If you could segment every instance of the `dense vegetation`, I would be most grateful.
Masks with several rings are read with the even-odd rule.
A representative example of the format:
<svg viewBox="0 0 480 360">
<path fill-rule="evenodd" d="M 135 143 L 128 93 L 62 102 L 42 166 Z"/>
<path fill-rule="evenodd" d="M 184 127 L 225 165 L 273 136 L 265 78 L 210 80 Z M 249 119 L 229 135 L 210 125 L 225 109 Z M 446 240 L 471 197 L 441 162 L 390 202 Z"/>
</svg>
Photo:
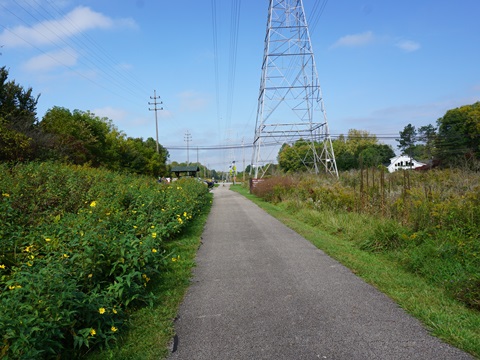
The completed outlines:
<svg viewBox="0 0 480 360">
<path fill-rule="evenodd" d="M 61 161 L 65 163 L 81 165 L 86 164 L 95 167 L 102 167 L 112 170 L 154 176 L 169 176 L 166 164 L 169 155 L 167 150 L 160 145 L 158 154 L 156 148 L 156 141 L 152 138 L 145 139 L 128 137 L 114 126 L 111 120 L 107 118 L 101 118 L 90 112 L 77 110 L 71 111 L 61 107 L 54 107 L 47 112 L 40 122 L 37 118 L 36 109 L 39 97 L 34 97 L 32 88 L 25 89 L 14 81 L 8 81 L 8 71 L 3 66 L 0 70 L 0 162 L 19 162 L 35 160 L 45 161 L 50 160 Z"/>
<path fill-rule="evenodd" d="M 438 119 L 436 127 L 431 124 L 417 128 L 409 123 L 399 134 L 397 147 L 402 153 L 427 163 L 430 167 L 439 166 L 444 168 L 451 167 L 467 168 L 478 171 L 480 167 L 480 102 L 449 110 L 444 116 Z M 344 171 L 388 164 L 395 153 L 391 146 L 380 143 L 375 135 L 366 131 L 351 129 L 346 136 L 342 135 L 332 141 L 338 171 Z M 308 170 L 313 162 L 312 153 L 309 143 L 301 139 L 292 144 L 284 144 L 278 153 L 278 164 L 281 172 L 291 174 Z M 315 143 L 317 155 L 323 152 L 323 143 Z"/>
<path fill-rule="evenodd" d="M 149 288 L 149 281 L 168 269 L 172 262 L 178 261 L 178 255 L 165 245 L 182 231 L 192 218 L 198 215 L 210 200 L 206 186 L 196 180 L 182 180 L 171 184 L 157 184 L 154 179 L 133 175 L 123 175 L 84 166 L 67 166 L 54 163 L 31 163 L 11 167 L 0 163 L 0 271 L 0 357 L 11 359 L 53 358 L 67 350 L 75 349 L 77 354 L 97 344 L 109 345 L 124 328 L 132 308 L 150 303 L 154 297 Z"/>
<path fill-rule="evenodd" d="M 387 254 L 407 270 L 422 276 L 436 286 L 444 289 L 454 298 L 474 309 L 480 310 L 480 175 L 474 172 L 453 170 L 422 172 L 401 172 L 387 174 L 374 169 L 342 173 L 339 179 L 308 176 L 276 177 L 268 179 L 258 184 L 254 191 L 256 195 L 275 203 L 279 203 L 298 214 L 310 224 L 334 234 L 347 237 L 363 250 Z M 350 218 L 349 214 L 360 217 L 364 226 L 361 233 L 349 230 L 339 218 Z"/>
</svg>

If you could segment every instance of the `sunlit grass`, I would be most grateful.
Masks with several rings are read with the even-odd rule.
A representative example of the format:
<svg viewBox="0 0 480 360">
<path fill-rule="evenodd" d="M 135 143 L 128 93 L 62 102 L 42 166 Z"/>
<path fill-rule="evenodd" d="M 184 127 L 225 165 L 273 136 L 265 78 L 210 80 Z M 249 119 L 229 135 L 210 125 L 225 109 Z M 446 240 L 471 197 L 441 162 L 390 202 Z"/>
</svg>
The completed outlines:
<svg viewBox="0 0 480 360">
<path fill-rule="evenodd" d="M 236 185 L 233 190 L 238 191 L 331 256 L 349 268 L 356 274 L 390 297 L 409 313 L 420 320 L 434 335 L 453 345 L 470 353 L 475 356 L 480 357 L 480 313 L 474 310 L 469 309 L 463 304 L 455 300 L 441 288 L 437 287 L 418 275 L 408 272 L 399 264 L 391 253 L 374 252 L 361 250 L 362 244 L 372 237 L 372 229 L 379 226 L 381 219 L 359 214 L 327 211 L 315 211 L 302 208 L 300 203 L 288 202 L 275 205 L 265 202 L 249 193 L 247 189 Z"/>
</svg>

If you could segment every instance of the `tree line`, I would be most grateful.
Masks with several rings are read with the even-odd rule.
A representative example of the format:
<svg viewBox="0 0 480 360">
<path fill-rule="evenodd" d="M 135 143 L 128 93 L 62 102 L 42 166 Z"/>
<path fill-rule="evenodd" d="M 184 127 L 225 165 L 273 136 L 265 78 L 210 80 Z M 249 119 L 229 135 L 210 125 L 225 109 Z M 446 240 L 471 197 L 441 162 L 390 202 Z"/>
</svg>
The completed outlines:
<svg viewBox="0 0 480 360">
<path fill-rule="evenodd" d="M 438 119 L 435 126 L 431 124 L 417 128 L 409 123 L 399 134 L 397 149 L 404 154 L 433 166 L 469 168 L 475 170 L 480 170 L 480 102 L 475 103 L 448 110 L 444 116 Z M 363 130 L 351 129 L 347 135 L 341 135 L 332 142 L 338 171 L 342 171 L 389 164 L 391 158 L 396 156 L 392 146 L 380 143 L 375 135 Z M 280 150 L 277 159 L 280 170 L 287 173 L 306 171 L 313 162 L 313 154 L 310 143 L 301 139 L 292 144 L 284 144 Z M 318 154 L 322 153 L 323 143 L 314 143 Z"/>
<path fill-rule="evenodd" d="M 8 70 L 4 66 L 0 70 L 0 161 L 13 162 L 37 160 L 41 161 L 52 160 L 81 165 L 86 164 L 95 167 L 103 167 L 112 170 L 155 176 L 169 176 L 167 162 L 170 153 L 159 144 L 159 152 L 156 151 L 156 141 L 151 137 L 147 139 L 128 137 L 114 125 L 110 119 L 99 117 L 89 111 L 71 110 L 56 106 L 48 110 L 40 121 L 36 114 L 39 95 L 34 96 L 32 88 L 25 89 L 14 81 L 8 81 Z M 480 102 L 446 111 L 445 115 L 437 120 L 436 126 L 430 124 L 417 128 L 409 123 L 399 134 L 397 148 L 404 154 L 421 161 L 437 164 L 445 167 L 460 166 L 467 166 L 478 170 L 480 161 Z M 363 130 L 351 129 L 348 133 L 332 141 L 338 171 L 343 171 L 389 163 L 395 152 L 392 146 L 380 143 L 375 135 Z M 293 144 L 284 144 L 277 155 L 278 165 L 271 164 L 272 169 L 277 169 L 289 173 L 307 170 L 308 164 L 313 162 L 313 158 L 309 158 L 310 144 L 306 141 L 301 139 Z M 322 153 L 323 143 L 316 143 L 317 153 Z"/>
<path fill-rule="evenodd" d="M 163 146 L 159 145 L 159 152 L 156 151 L 156 141 L 152 138 L 145 139 L 128 137 L 114 125 L 110 119 L 99 117 L 89 111 L 71 110 L 56 106 L 48 110 L 40 121 L 37 117 L 37 106 L 40 95 L 34 96 L 32 88 L 25 89 L 14 81 L 8 80 L 8 70 L 4 66 L 0 70 L 0 161 L 7 162 L 32 161 L 34 160 L 43 161 L 51 160 L 80 165 L 88 164 L 93 167 L 104 167 L 111 170 L 154 176 L 168 176 L 168 169 L 166 164 L 169 154 Z"/>
<path fill-rule="evenodd" d="M 454 109 L 448 110 L 444 116 L 438 119 L 435 127 L 431 124 L 417 128 L 409 123 L 399 134 L 398 147 L 402 152 L 412 157 L 423 159 L 430 159 L 436 162 L 442 166 L 454 167 L 459 166 L 466 166 L 478 170 L 480 157 L 480 101 L 470 105 L 465 105 Z"/>
</svg>

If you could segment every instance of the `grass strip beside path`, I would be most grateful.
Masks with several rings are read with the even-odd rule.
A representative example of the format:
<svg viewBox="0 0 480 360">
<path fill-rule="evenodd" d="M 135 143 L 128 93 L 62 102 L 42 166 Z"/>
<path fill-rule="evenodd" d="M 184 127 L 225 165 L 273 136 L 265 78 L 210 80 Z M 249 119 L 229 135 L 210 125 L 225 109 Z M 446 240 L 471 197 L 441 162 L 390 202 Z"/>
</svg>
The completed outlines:
<svg viewBox="0 0 480 360">
<path fill-rule="evenodd" d="M 93 353 L 87 359 L 92 360 L 103 360 L 107 359 L 124 360 L 154 360 L 165 359 L 170 353 L 170 343 L 174 335 L 174 320 L 177 315 L 179 307 L 190 284 L 197 251 L 201 243 L 201 236 L 211 207 L 207 207 L 201 215 L 193 220 L 188 228 L 176 239 L 166 243 L 164 247 L 168 253 L 172 253 L 172 258 L 168 266 L 168 271 L 164 271 L 158 278 L 151 281 L 151 290 L 157 297 L 152 307 L 147 306 L 139 309 L 132 314 L 129 324 L 129 328 L 114 347 Z"/>
<path fill-rule="evenodd" d="M 431 333 L 448 343 L 469 353 L 480 359 L 480 313 L 467 308 L 462 304 L 449 297 L 444 291 L 426 282 L 423 278 L 402 269 L 400 265 L 385 255 L 360 250 L 354 243 L 339 236 L 335 236 L 305 223 L 300 212 L 293 214 L 284 207 L 266 202 L 249 193 L 247 189 L 241 186 L 232 186 L 231 189 L 245 196 L 270 214 L 311 242 L 330 256 L 349 268 L 356 274 L 394 300 L 397 304 L 422 322 Z"/>
</svg>

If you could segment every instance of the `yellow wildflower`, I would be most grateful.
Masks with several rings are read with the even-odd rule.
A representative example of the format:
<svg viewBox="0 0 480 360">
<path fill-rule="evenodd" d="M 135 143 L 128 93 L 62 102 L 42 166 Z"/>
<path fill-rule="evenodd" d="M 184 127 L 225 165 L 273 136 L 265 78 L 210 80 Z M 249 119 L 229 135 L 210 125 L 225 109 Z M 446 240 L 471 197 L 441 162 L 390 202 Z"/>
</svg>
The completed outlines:
<svg viewBox="0 0 480 360">
<path fill-rule="evenodd" d="M 52 240 L 49 238 L 45 238 L 46 243 L 47 242 L 50 242 Z"/>
<path fill-rule="evenodd" d="M 152 233 L 152 238 L 156 238 L 157 237 L 157 233 Z"/>
<path fill-rule="evenodd" d="M 151 229 L 154 229 L 156 227 L 153 225 L 152 224 Z"/>
<path fill-rule="evenodd" d="M 176 262 L 177 260 L 177 258 L 172 258 L 172 262 Z"/>
<path fill-rule="evenodd" d="M 111 311 L 115 314 L 117 314 L 117 310 L 115 308 Z"/>
<path fill-rule="evenodd" d="M 90 335 L 93 336 L 97 335 L 96 334 L 95 328 L 94 330 L 93 327 L 90 331 Z"/>
<path fill-rule="evenodd" d="M 2 193 L 2 196 L 5 197 L 9 197 L 11 196 L 7 193 Z"/>
<path fill-rule="evenodd" d="M 97 205 L 96 201 L 92 201 L 90 204 L 90 207 L 95 207 Z"/>
<path fill-rule="evenodd" d="M 180 218 L 177 219 L 180 224 L 184 223 L 182 222 L 184 221 Z"/>
<path fill-rule="evenodd" d="M 7 267 L 3 264 L 1 264 L 0 267 L 0 269 L 4 269 Z"/>
<path fill-rule="evenodd" d="M 187 212 L 184 212 L 183 215 L 185 217 L 187 217 Z"/>
<path fill-rule="evenodd" d="M 106 310 L 104 309 L 106 308 L 101 307 L 103 308 L 99 308 L 99 310 L 98 310 L 100 314 L 104 314 Z"/>
<path fill-rule="evenodd" d="M 33 263 L 31 262 L 27 262 L 27 266 L 31 267 L 32 265 L 33 267 Z"/>
<path fill-rule="evenodd" d="M 114 326 L 112 326 L 111 329 L 112 332 L 116 332 L 118 329 Z"/>
<path fill-rule="evenodd" d="M 93 276 L 93 274 L 89 274 L 88 277 L 88 278 L 92 278 Z"/>
<path fill-rule="evenodd" d="M 152 249 L 152 252 L 155 253 L 158 251 L 156 249 Z"/>
<path fill-rule="evenodd" d="M 64 259 L 69 258 L 69 255 L 65 254 L 63 254 L 63 258 L 66 258 Z"/>
</svg>

